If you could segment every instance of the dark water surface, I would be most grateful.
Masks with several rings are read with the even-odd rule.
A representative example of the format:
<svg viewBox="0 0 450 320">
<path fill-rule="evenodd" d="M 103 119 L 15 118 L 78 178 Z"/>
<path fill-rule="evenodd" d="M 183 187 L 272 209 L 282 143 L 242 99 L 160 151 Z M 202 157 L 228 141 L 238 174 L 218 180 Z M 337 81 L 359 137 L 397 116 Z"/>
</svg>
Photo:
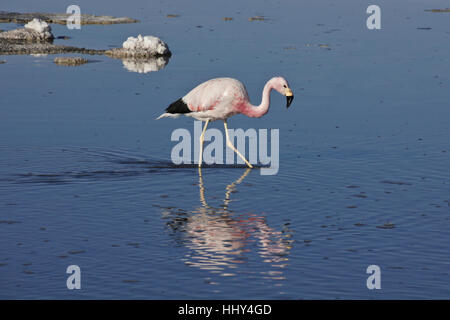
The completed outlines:
<svg viewBox="0 0 450 320">
<path fill-rule="evenodd" d="M 0 75 L 0 298 L 114 298 L 191 299 L 239 298 L 269 299 L 402 298 L 450 298 L 450 13 L 431 13 L 424 10 L 449 6 L 443 1 L 379 1 L 382 12 L 382 30 L 370 31 L 365 26 L 367 3 L 328 1 L 312 4 L 295 1 L 251 1 L 234 5 L 203 0 L 194 6 L 183 1 L 132 1 L 124 3 L 78 1 L 83 13 L 136 17 L 142 23 L 125 25 L 83 26 L 81 30 L 69 30 L 59 25 L 52 26 L 54 34 L 72 37 L 55 43 L 100 49 L 120 45 L 128 36 L 155 35 L 166 41 L 174 54 L 165 68 L 157 72 L 139 73 L 128 71 L 122 61 L 103 56 L 85 56 L 94 62 L 74 68 L 54 65 L 54 56 L 1 56 Z M 229 128 L 280 129 L 280 167 L 277 175 L 262 176 L 258 167 L 250 171 L 242 166 L 207 166 L 200 171 L 194 166 L 175 166 L 171 161 L 171 132 L 179 127 L 194 131 L 192 118 L 154 120 L 164 108 L 199 83 L 213 77 L 230 76 L 245 82 L 253 103 L 259 104 L 262 86 L 273 75 L 282 75 L 290 82 L 296 98 L 287 111 L 284 97 L 272 92 L 272 110 L 260 120 L 237 116 L 229 120 Z M 0 10 L 28 12 L 63 12 L 66 6 L 54 1 L 5 1 Z M 82 271 L 81 290 L 66 289 L 66 268 L 75 263 Z M 368 290 L 366 268 L 375 264 L 381 268 L 381 290 Z M 3 31 L 18 27 L 14 24 L 0 24 Z M 265 21 L 248 21 L 253 16 L 265 16 Z M 210 125 L 223 131 L 221 122 Z M 180 14 L 178 18 L 167 18 L 166 14 Z"/>
</svg>

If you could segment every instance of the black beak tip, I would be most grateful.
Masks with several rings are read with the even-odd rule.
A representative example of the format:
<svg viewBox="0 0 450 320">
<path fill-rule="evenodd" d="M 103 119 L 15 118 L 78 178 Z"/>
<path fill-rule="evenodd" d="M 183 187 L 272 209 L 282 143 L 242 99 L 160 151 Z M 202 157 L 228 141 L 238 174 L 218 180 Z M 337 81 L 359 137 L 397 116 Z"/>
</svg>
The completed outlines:
<svg viewBox="0 0 450 320">
<path fill-rule="evenodd" d="M 287 107 L 288 109 L 291 104 L 294 98 L 293 94 L 292 96 L 288 96 L 286 97 L 287 103 L 286 107 Z"/>
</svg>

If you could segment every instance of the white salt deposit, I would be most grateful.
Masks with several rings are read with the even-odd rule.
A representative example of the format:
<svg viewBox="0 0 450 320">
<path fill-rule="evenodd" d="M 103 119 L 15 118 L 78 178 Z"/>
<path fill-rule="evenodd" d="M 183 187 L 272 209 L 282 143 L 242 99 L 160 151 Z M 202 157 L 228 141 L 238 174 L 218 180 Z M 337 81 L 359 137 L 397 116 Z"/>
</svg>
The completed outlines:
<svg viewBox="0 0 450 320">
<path fill-rule="evenodd" d="M 36 18 L 29 22 L 22 28 L 6 31 L 0 33 L 0 38 L 7 39 L 16 40 L 39 41 L 43 40 L 46 41 L 54 38 L 51 32 L 51 28 L 46 22 Z"/>
<path fill-rule="evenodd" d="M 169 50 L 167 44 L 160 39 L 156 37 L 152 36 L 145 36 L 139 35 L 137 38 L 133 37 L 129 37 L 123 44 L 123 48 L 127 50 L 134 51 L 144 51 L 152 53 L 156 55 L 162 55 L 167 54 Z"/>
<path fill-rule="evenodd" d="M 34 18 L 33 20 L 24 25 L 25 28 L 33 30 L 39 33 L 41 33 L 50 32 L 51 30 L 50 26 L 44 21 L 40 20 L 41 19 Z"/>
</svg>

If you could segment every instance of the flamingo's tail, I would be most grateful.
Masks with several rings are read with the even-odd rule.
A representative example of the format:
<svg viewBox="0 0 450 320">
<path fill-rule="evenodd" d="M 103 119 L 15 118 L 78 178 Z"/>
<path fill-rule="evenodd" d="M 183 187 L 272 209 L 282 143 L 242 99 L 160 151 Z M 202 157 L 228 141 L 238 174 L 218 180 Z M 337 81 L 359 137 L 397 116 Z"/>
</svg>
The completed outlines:
<svg viewBox="0 0 450 320">
<path fill-rule="evenodd" d="M 181 115 L 180 114 L 164 113 L 162 114 L 157 118 L 156 119 L 156 120 L 160 120 L 159 119 L 168 117 L 173 118 L 177 118 Z"/>
</svg>

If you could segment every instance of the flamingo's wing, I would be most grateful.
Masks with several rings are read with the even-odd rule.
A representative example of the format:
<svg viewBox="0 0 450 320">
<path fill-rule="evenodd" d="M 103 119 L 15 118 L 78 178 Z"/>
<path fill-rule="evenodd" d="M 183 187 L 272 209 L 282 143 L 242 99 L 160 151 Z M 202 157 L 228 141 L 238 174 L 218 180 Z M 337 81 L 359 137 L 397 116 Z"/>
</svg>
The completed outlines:
<svg viewBox="0 0 450 320">
<path fill-rule="evenodd" d="M 201 84 L 196 87 L 187 94 L 182 99 L 187 105 L 190 110 L 194 112 L 198 112 L 212 110 L 223 100 L 226 87 L 226 83 L 221 79 L 212 79 Z"/>
<path fill-rule="evenodd" d="M 244 85 L 238 80 L 230 78 L 215 78 L 217 79 L 212 79 L 201 84 L 192 90 L 185 96 L 182 99 L 187 105 L 189 109 L 194 112 L 199 112 L 213 110 L 220 108 L 232 107 L 234 101 L 240 99 L 248 99 L 248 95 Z"/>
</svg>

